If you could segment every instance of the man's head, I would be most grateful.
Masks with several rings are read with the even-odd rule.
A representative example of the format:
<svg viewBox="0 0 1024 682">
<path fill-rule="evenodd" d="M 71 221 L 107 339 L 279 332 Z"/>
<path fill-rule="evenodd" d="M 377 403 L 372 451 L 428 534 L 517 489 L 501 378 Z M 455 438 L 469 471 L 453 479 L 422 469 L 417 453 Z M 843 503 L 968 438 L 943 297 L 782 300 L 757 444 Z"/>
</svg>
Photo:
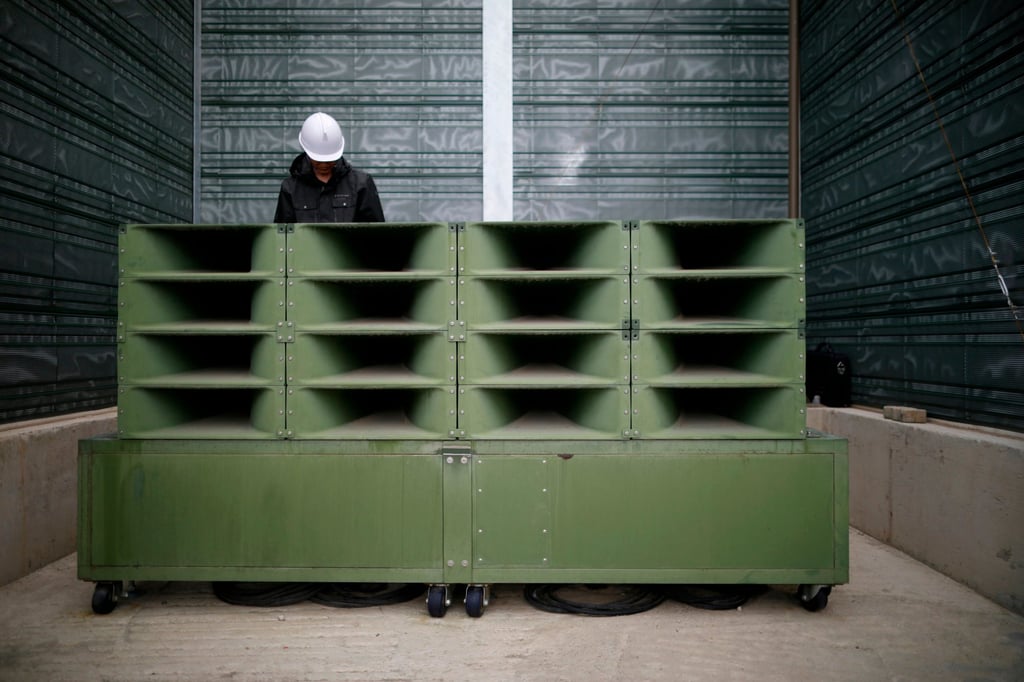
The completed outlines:
<svg viewBox="0 0 1024 682">
<path fill-rule="evenodd" d="M 318 112 L 311 115 L 305 120 L 299 135 L 299 141 L 300 145 L 316 168 L 317 164 L 322 164 L 325 170 L 333 166 L 336 161 L 341 158 L 344 149 L 345 141 L 339 125 L 335 119 L 324 113 Z"/>
</svg>

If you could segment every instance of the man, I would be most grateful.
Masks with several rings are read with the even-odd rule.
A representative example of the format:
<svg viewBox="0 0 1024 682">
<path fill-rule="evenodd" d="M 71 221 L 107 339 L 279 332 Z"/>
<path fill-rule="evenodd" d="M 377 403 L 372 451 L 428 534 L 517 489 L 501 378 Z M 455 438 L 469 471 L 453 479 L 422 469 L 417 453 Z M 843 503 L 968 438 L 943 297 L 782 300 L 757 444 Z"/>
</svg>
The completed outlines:
<svg viewBox="0 0 1024 682">
<path fill-rule="evenodd" d="M 338 122 L 326 113 L 318 112 L 306 118 L 299 135 L 299 142 L 304 152 L 296 157 L 291 164 L 289 177 L 282 182 L 274 222 L 279 223 L 307 223 L 384 222 L 383 211 L 374 181 L 370 175 L 352 167 L 342 156 L 345 142 Z"/>
</svg>

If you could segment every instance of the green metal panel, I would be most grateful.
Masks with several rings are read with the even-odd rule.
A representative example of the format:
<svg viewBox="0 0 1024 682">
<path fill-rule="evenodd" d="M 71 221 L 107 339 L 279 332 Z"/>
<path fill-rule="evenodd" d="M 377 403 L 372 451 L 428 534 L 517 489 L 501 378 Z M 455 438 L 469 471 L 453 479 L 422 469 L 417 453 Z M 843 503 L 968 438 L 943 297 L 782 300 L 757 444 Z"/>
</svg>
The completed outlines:
<svg viewBox="0 0 1024 682">
<path fill-rule="evenodd" d="M 611 384 L 629 384 L 629 338 L 624 339 L 621 331 L 607 332 L 565 332 L 544 330 L 529 333 L 493 332 L 478 332 L 470 335 L 465 343 L 459 346 L 463 361 L 460 365 L 459 382 L 466 385 L 575 387 L 604 386 Z"/>
<path fill-rule="evenodd" d="M 119 271 L 122 277 L 148 277 L 241 275 L 270 278 L 283 276 L 285 263 L 285 234 L 278 225 L 206 225 L 176 224 L 150 225 L 130 224 L 122 227 L 119 243 Z"/>
<path fill-rule="evenodd" d="M 628 276 L 598 277 L 551 274 L 540 276 L 518 276 L 508 275 L 467 278 L 460 292 L 460 304 L 459 319 L 466 322 L 467 329 L 519 331 L 536 330 L 621 330 L 622 320 L 629 316 Z"/>
<path fill-rule="evenodd" d="M 665 220 L 661 221 L 640 221 L 636 238 L 636 269 L 645 273 L 654 273 L 696 270 L 743 270 L 796 272 L 803 270 L 804 232 L 802 220 L 734 220 L 696 221 Z"/>
<path fill-rule="evenodd" d="M 275 438 L 285 436 L 285 390 L 283 386 L 251 388 L 227 385 L 192 387 L 187 388 L 165 385 L 158 387 L 124 386 L 119 388 L 118 414 L 118 433 L 125 438 L 191 438 L 202 439 Z"/>
<path fill-rule="evenodd" d="M 643 384 L 659 386 L 766 386 L 788 383 L 803 383 L 805 362 L 804 354 L 805 342 L 797 330 L 733 330 L 669 331 L 642 331 L 632 345 L 634 380 Z"/>
<path fill-rule="evenodd" d="M 558 492 L 555 487 L 558 457 L 552 456 L 496 456 L 476 455 L 474 459 L 472 488 L 473 512 L 473 568 L 476 573 L 489 568 L 511 568 L 520 567 L 551 568 L 554 499 Z"/>
<path fill-rule="evenodd" d="M 120 308 L 119 331 L 168 332 L 199 334 L 234 333 L 254 333 L 276 331 L 278 322 L 284 321 L 285 280 L 253 279 L 246 276 L 233 276 L 216 279 L 123 280 L 120 289 Z"/>
<path fill-rule="evenodd" d="M 288 384 L 298 386 L 345 387 L 420 387 L 444 385 L 454 386 L 456 381 L 456 346 L 449 341 L 446 333 L 434 331 L 414 333 L 342 334 L 310 333 L 300 332 L 296 334 L 294 344 L 289 347 Z"/>
<path fill-rule="evenodd" d="M 805 572 L 845 582 L 847 554 L 836 546 L 836 526 L 846 527 L 844 490 L 835 473 L 846 461 L 831 453 L 730 455 L 685 453 L 673 455 L 569 455 L 477 456 L 474 471 L 474 578 L 482 581 L 552 579 L 572 580 L 580 575 L 629 576 L 634 570 L 652 582 L 677 580 L 680 574 L 700 576 L 710 582 L 724 575 L 730 580 L 743 571 L 746 577 L 737 582 L 758 581 L 758 572 Z"/>
<path fill-rule="evenodd" d="M 442 510 L 442 480 L 439 456 L 412 455 L 342 454 L 281 448 L 254 453 L 252 444 L 226 443 L 219 447 L 209 443 L 184 441 L 167 448 L 146 448 L 141 452 L 117 452 L 117 448 L 84 446 L 80 460 L 81 512 L 79 570 L 82 578 L 214 579 L 288 580 L 292 574 L 303 579 L 337 580 L 362 575 L 368 580 L 438 581 L 441 576 Z"/>
<path fill-rule="evenodd" d="M 471 222 L 466 224 L 464 233 L 460 234 L 460 274 L 468 276 L 522 274 L 533 272 L 567 272 L 584 275 L 607 274 L 623 274 L 628 271 L 629 257 L 629 235 L 618 221 L 560 222 Z"/>
<path fill-rule="evenodd" d="M 444 571 L 444 581 L 448 583 L 467 583 L 473 580 L 473 524 L 472 493 L 474 459 L 470 448 L 460 444 L 447 444 L 442 448 L 444 537 L 443 541 Z"/>
<path fill-rule="evenodd" d="M 289 240 L 289 275 L 311 277 L 319 277 L 344 273 L 363 276 L 374 274 L 391 277 L 398 275 L 414 277 L 435 276 L 449 276 L 455 274 L 455 237 L 447 223 L 392 223 L 329 224 L 296 224 Z"/>
<path fill-rule="evenodd" d="M 802 329 L 804 314 L 804 234 L 801 220 L 747 220 L 677 221 L 641 221 L 633 232 L 632 323 L 632 438 L 679 439 L 801 438 L 805 435 L 804 348 Z"/>
<path fill-rule="evenodd" d="M 621 330 L 623 320 L 629 317 L 628 273 L 629 261 L 629 234 L 619 222 L 593 222 L 469 223 L 459 235 L 459 319 L 465 322 L 468 330 L 517 331 L 567 331 L 587 329 Z"/>
<path fill-rule="evenodd" d="M 346 275 L 334 279 L 290 278 L 288 284 L 289 305 L 288 318 L 298 331 L 333 332 L 410 332 L 441 331 L 447 329 L 449 320 L 455 320 L 454 281 L 448 278 L 414 278 Z"/>
<path fill-rule="evenodd" d="M 285 436 L 286 333 L 286 233 L 276 225 L 130 225 L 123 226 L 118 244 L 121 250 L 118 324 L 119 432 L 124 438 L 276 438 Z"/>
<path fill-rule="evenodd" d="M 813 437 L 799 440 L 605 441 L 574 440 L 449 442 L 425 441 L 244 441 L 91 439 L 79 444 L 79 577 L 92 580 L 280 580 L 453 582 L 842 583 L 848 581 L 848 495 L 846 443 L 840 439 Z"/>
<path fill-rule="evenodd" d="M 806 395 L 803 384 L 766 387 L 743 387 L 717 386 L 707 387 L 671 386 L 633 386 L 633 437 L 664 439 L 710 438 L 733 439 L 783 438 L 802 438 L 805 434 Z"/>
<path fill-rule="evenodd" d="M 614 439 L 624 437 L 629 432 L 630 390 L 626 385 L 595 388 L 569 388 L 538 385 L 529 387 L 483 386 L 459 387 L 459 434 L 472 439 L 521 439 L 525 440 L 568 439 Z"/>
<path fill-rule="evenodd" d="M 804 318 L 803 283 L 801 277 L 794 275 L 779 275 L 763 276 L 753 273 L 745 275 L 730 276 L 686 275 L 641 275 L 635 278 L 633 317 L 640 320 L 641 329 L 689 329 L 742 328 L 755 329 L 778 328 L 797 328 L 799 321 Z"/>
<path fill-rule="evenodd" d="M 454 387 L 411 388 L 377 387 L 289 387 L 287 391 L 288 399 L 287 433 L 289 437 L 321 439 L 380 439 L 388 441 L 407 439 L 435 440 L 454 436 L 456 424 L 456 393 Z"/>
<path fill-rule="evenodd" d="M 295 330 L 294 343 L 288 347 L 288 436 L 293 438 L 380 439 L 438 439 L 453 436 L 456 428 L 456 348 L 447 335 L 456 315 L 455 232 L 447 223 L 392 223 L 384 224 L 296 224 L 288 234 L 288 320 Z"/>
<path fill-rule="evenodd" d="M 128 332 L 118 347 L 118 366 L 121 385 L 209 388 L 229 386 L 247 387 L 285 384 L 285 351 L 274 333 L 238 334 L 155 334 Z"/>
</svg>

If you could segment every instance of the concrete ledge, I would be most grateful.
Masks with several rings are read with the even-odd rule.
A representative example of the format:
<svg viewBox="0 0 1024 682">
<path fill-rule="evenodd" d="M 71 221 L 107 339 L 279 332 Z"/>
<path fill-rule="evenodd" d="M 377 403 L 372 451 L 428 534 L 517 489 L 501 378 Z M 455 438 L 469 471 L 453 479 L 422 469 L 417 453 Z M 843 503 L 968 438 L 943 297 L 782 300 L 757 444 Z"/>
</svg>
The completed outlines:
<svg viewBox="0 0 1024 682">
<path fill-rule="evenodd" d="M 0 585 L 4 585 L 75 551 L 76 547 L 77 503 L 77 452 L 78 440 L 116 431 L 116 408 L 59 417 L 0 425 L 0 548 Z"/>
<path fill-rule="evenodd" d="M 925 423 L 908 423 L 884 419 L 881 410 L 808 406 L 808 426 L 849 440 L 851 525 L 903 551 L 1017 613 L 1024 614 L 1024 434 L 931 420 Z"/>
</svg>

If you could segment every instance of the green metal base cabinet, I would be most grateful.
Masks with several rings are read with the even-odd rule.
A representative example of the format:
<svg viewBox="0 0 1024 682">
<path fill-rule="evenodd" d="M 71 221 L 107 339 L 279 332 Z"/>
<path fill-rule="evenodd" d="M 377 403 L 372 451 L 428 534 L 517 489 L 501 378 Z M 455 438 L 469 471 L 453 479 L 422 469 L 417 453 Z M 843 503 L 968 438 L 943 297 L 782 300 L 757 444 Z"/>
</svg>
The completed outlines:
<svg viewBox="0 0 1024 682">
<path fill-rule="evenodd" d="M 500 583 L 765 584 L 833 585 L 848 582 L 848 491 L 846 441 L 824 436 L 799 440 L 611 441 L 370 441 L 128 440 L 111 437 L 81 441 L 79 456 L 79 578 L 99 582 L 150 580 L 385 582 L 484 585 Z"/>
</svg>

